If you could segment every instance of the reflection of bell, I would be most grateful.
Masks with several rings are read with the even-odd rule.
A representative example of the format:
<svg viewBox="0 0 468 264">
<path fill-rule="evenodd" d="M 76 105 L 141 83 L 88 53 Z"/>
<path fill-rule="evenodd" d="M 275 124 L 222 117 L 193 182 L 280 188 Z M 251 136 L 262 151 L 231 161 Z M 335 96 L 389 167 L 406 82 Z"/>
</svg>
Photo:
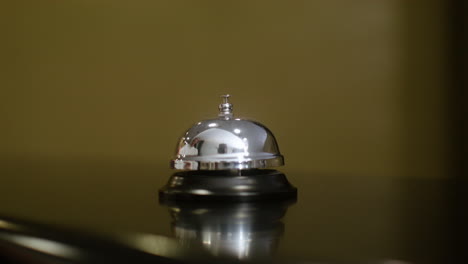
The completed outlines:
<svg viewBox="0 0 468 264">
<path fill-rule="evenodd" d="M 232 117 L 232 105 L 228 101 L 229 95 L 224 95 L 224 102 L 218 106 L 220 111 L 218 118 L 199 122 L 188 130 L 180 139 L 178 144 L 175 158 L 171 162 L 171 168 L 184 171 L 175 173 L 161 190 L 159 195 L 163 199 L 201 199 L 224 198 L 243 201 L 263 199 L 296 197 L 297 189 L 288 182 L 285 175 L 275 170 L 266 170 L 265 168 L 280 166 L 284 165 L 284 159 L 280 152 L 275 138 L 270 130 L 261 124 L 256 122 Z"/>
<path fill-rule="evenodd" d="M 196 247 L 201 246 L 207 249 L 213 256 L 223 258 L 233 258 L 243 260 L 257 260 L 269 258 L 273 255 L 277 248 L 279 240 L 283 233 L 284 229 L 284 225 L 281 220 L 288 208 L 295 201 L 285 201 L 281 203 L 230 203 L 229 205 L 218 203 L 166 203 L 173 219 L 172 225 L 174 234 L 181 244 L 190 247 Z"/>
</svg>

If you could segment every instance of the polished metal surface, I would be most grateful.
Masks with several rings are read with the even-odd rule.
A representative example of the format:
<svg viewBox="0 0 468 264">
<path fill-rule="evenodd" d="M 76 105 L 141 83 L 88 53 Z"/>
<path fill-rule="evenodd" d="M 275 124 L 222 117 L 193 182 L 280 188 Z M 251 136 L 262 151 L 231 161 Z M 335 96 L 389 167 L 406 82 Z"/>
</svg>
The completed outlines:
<svg viewBox="0 0 468 264">
<path fill-rule="evenodd" d="M 176 152 L 176 156 L 171 162 L 171 167 L 180 170 L 218 170 L 262 168 L 275 167 L 284 165 L 284 159 L 280 152 L 276 139 L 270 130 L 263 125 L 257 122 L 238 118 L 234 118 L 232 111 L 233 106 L 228 101 L 229 95 L 223 95 L 223 103 L 219 105 L 219 116 L 215 119 L 205 120 L 201 121 L 186 131 L 184 135 L 179 141 Z"/>
<path fill-rule="evenodd" d="M 174 236 L 179 240 L 181 245 L 185 245 L 193 248 L 200 246 L 206 249 L 213 255 L 219 257 L 227 257 L 231 259 L 246 260 L 267 260 L 273 257 L 277 249 L 284 231 L 284 226 L 282 219 L 285 215 L 290 205 L 294 204 L 294 201 L 285 201 L 281 203 L 233 203 L 228 206 L 218 203 L 176 203 L 166 204 L 172 217 L 173 221 L 171 225 Z"/>
<path fill-rule="evenodd" d="M 214 200 L 210 203 L 199 201 L 189 203 L 171 200 L 162 205 L 157 202 L 156 189 L 166 181 L 167 168 L 151 163 L 113 161 L 48 159 L 0 158 L 0 173 L 3 177 L 0 192 L 0 263 L 218 263 L 290 263 L 353 264 L 357 263 L 380 264 L 400 263 L 413 264 L 467 263 L 466 252 L 453 251 L 456 246 L 466 248 L 466 243 L 455 243 L 456 239 L 467 238 L 465 218 L 455 218 L 457 210 L 466 212 L 466 204 L 452 199 L 456 189 L 452 178 L 430 178 L 420 177 L 340 174 L 321 174 L 308 171 L 289 173 L 296 185 L 301 187 L 300 199 L 290 208 L 281 201 L 239 203 Z M 206 173 L 202 171 L 179 171 L 178 173 Z M 212 180 L 222 180 L 221 175 Z M 270 178 L 260 174 L 258 178 Z M 220 172 L 208 171 L 213 174 Z"/>
</svg>

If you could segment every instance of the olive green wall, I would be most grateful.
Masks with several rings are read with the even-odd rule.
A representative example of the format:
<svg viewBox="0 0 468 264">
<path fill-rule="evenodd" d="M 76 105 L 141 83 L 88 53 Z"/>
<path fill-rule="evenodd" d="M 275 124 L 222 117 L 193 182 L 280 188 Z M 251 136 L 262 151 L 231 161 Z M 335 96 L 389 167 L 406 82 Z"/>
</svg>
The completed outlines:
<svg viewBox="0 0 468 264">
<path fill-rule="evenodd" d="M 195 121 L 216 116 L 220 93 L 231 93 L 236 115 L 261 121 L 275 133 L 287 163 L 286 172 L 303 171 L 326 174 L 444 176 L 446 151 L 444 125 L 444 22 L 442 1 L 377 1 L 373 0 L 269 1 L 45 1 L 15 1 L 1 8 L 2 39 L 0 92 L 1 154 L 5 156 L 75 159 L 111 160 L 151 163 L 166 168 L 179 135 Z"/>
</svg>

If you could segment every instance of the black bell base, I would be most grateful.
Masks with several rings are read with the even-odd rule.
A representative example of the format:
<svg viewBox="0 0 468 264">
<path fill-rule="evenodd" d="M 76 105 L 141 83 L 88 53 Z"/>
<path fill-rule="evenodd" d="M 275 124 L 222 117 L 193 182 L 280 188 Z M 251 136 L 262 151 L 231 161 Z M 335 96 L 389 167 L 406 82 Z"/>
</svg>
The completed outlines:
<svg viewBox="0 0 468 264">
<path fill-rule="evenodd" d="M 159 196 L 160 202 L 181 200 L 198 201 L 232 201 L 241 202 L 258 201 L 281 200 L 297 200 L 297 188 L 291 185 L 284 174 L 276 170 L 260 169 L 250 169 L 248 170 L 193 171 L 185 171 L 174 173 L 170 178 L 168 182 L 159 192 Z"/>
</svg>

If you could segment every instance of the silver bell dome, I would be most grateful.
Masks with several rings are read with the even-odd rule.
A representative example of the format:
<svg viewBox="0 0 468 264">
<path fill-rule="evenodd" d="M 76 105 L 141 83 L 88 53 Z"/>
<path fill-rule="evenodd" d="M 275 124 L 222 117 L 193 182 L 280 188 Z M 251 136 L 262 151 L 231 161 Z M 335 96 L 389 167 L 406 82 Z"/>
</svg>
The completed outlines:
<svg viewBox="0 0 468 264">
<path fill-rule="evenodd" d="M 241 169 L 263 168 L 280 166 L 284 165 L 284 159 L 280 152 L 275 138 L 271 131 L 260 123 L 244 119 L 234 118 L 232 112 L 232 104 L 228 103 L 229 95 L 223 95 L 223 103 L 219 105 L 219 115 L 217 119 L 204 120 L 196 124 L 185 132 L 184 136 L 180 138 L 177 148 L 175 157 L 171 162 L 172 169 L 187 170 L 218 170 Z"/>
</svg>

